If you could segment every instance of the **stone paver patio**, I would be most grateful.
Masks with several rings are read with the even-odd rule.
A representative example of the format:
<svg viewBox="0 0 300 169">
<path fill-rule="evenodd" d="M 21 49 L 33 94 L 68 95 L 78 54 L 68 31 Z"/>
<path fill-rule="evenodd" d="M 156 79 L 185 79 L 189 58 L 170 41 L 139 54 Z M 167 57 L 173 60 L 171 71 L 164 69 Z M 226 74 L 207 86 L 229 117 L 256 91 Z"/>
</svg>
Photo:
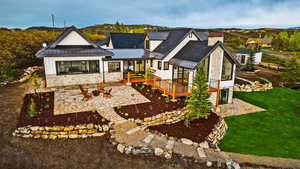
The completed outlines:
<svg viewBox="0 0 300 169">
<path fill-rule="evenodd" d="M 63 89 L 59 89 L 55 91 L 54 102 L 54 113 L 55 115 L 71 113 L 78 112 L 86 111 L 90 111 L 96 108 L 98 112 L 102 115 L 101 111 L 107 113 L 113 111 L 113 107 L 143 103 L 150 101 L 142 95 L 137 91 L 131 87 L 124 85 L 119 86 L 110 86 L 106 87 L 106 90 L 112 88 L 112 93 L 111 91 L 112 97 L 110 98 L 104 98 L 102 95 L 94 97 L 94 95 L 91 100 L 86 101 L 82 100 L 83 97 L 79 89 L 69 89 L 67 90 Z M 89 88 L 89 92 L 97 89 L 95 88 Z"/>
<path fill-rule="evenodd" d="M 238 115 L 246 114 L 250 113 L 261 112 L 266 110 L 264 109 L 246 102 L 236 98 L 234 98 L 232 104 L 220 105 L 220 110 L 217 114 L 223 117 Z"/>
</svg>

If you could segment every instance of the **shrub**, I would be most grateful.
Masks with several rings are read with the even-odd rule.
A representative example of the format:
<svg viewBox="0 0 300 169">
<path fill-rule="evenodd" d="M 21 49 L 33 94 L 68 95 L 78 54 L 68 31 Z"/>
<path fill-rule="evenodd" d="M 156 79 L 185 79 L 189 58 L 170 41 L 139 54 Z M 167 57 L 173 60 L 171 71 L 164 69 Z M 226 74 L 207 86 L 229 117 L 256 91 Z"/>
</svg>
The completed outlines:
<svg viewBox="0 0 300 169">
<path fill-rule="evenodd" d="M 28 114 L 30 117 L 35 117 L 39 115 L 41 113 L 37 111 L 36 108 L 36 104 L 33 98 L 31 98 L 31 102 L 29 107 Z"/>
<path fill-rule="evenodd" d="M 202 69 L 198 69 L 198 71 L 193 82 L 193 84 L 192 95 L 187 98 L 186 103 L 187 101 L 187 105 L 186 107 L 188 112 L 187 112 L 184 123 L 188 127 L 191 122 L 192 121 L 200 118 L 204 118 L 207 119 L 210 113 L 211 109 L 211 102 L 209 101 L 210 93 L 207 92 L 208 87 L 205 74 Z"/>
</svg>

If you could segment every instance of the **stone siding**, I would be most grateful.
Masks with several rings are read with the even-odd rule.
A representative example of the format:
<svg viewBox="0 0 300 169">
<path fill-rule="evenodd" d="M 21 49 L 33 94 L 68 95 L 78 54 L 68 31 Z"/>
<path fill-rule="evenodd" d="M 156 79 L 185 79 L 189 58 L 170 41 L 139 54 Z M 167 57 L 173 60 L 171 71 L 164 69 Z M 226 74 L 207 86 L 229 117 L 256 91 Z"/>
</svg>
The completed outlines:
<svg viewBox="0 0 300 169">
<path fill-rule="evenodd" d="M 68 86 L 69 85 L 92 84 L 101 82 L 102 80 L 102 73 L 94 73 L 92 74 L 85 74 L 67 75 L 46 75 L 47 87 Z"/>
<path fill-rule="evenodd" d="M 221 78 L 222 69 L 221 68 L 224 52 L 222 49 L 222 48 L 219 47 L 211 53 L 210 58 L 210 78 L 209 76 L 210 80 L 216 81 L 214 80 L 220 80 Z"/>
<path fill-rule="evenodd" d="M 118 82 L 123 80 L 123 72 L 105 72 L 105 74 L 104 81 L 107 82 Z"/>
</svg>

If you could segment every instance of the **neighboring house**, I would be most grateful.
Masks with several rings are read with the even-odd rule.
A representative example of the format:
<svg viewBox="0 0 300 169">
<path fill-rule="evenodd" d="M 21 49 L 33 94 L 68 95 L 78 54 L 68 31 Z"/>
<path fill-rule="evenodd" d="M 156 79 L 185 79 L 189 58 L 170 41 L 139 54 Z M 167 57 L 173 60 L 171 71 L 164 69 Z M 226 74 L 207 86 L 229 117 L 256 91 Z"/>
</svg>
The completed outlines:
<svg viewBox="0 0 300 169">
<path fill-rule="evenodd" d="M 215 90 L 209 90 L 212 94 L 211 99 L 213 103 L 218 103 L 218 95 L 220 95 L 220 100 L 221 104 L 232 103 L 232 98 L 236 66 L 238 62 L 226 49 L 223 44 L 223 34 L 217 33 L 206 34 L 197 32 L 192 29 L 175 29 L 150 32 L 144 36 L 142 45 L 141 46 L 139 38 L 131 38 L 129 34 L 117 34 L 120 39 L 114 38 L 115 33 L 111 33 L 109 39 L 105 41 L 98 42 L 98 46 L 91 42 L 78 30 L 73 26 L 64 32 L 51 44 L 39 51 L 36 55 L 44 58 L 44 63 L 47 87 L 106 82 L 110 82 L 126 80 L 129 72 L 143 75 L 147 69 L 151 69 L 154 75 L 163 80 L 168 80 L 186 88 L 191 91 L 193 79 L 200 68 L 204 71 L 208 80 L 209 89 L 221 89 L 220 93 Z M 130 45 L 127 44 L 130 39 L 135 39 Z M 138 34 L 132 34 L 134 37 Z M 139 34 L 138 37 L 143 37 Z"/>
<path fill-rule="evenodd" d="M 236 60 L 238 60 L 241 65 L 243 65 L 247 64 L 248 60 L 250 57 L 250 51 L 245 49 L 244 50 L 240 50 L 237 54 L 236 52 Z M 260 64 L 261 62 L 262 56 L 262 52 L 258 51 L 256 52 L 254 52 L 254 64 Z"/>
<path fill-rule="evenodd" d="M 272 38 L 248 38 L 246 42 L 246 46 L 251 47 L 259 46 L 262 47 L 272 47 Z"/>
</svg>

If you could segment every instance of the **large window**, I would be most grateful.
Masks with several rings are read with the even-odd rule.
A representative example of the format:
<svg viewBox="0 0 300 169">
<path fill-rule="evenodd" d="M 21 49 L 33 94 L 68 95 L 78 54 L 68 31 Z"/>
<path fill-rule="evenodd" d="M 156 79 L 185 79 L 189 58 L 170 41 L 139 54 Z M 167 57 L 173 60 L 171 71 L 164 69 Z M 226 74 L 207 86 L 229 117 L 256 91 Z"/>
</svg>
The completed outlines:
<svg viewBox="0 0 300 169">
<path fill-rule="evenodd" d="M 209 64 L 210 58 L 208 57 L 206 58 L 200 62 L 199 66 L 198 67 L 197 71 L 202 71 L 205 75 L 207 81 L 209 77 Z"/>
<path fill-rule="evenodd" d="M 57 73 L 58 75 L 75 74 L 92 73 L 98 73 L 99 71 L 99 61 L 97 60 L 82 60 L 80 61 L 56 61 L 56 65 Z"/>
<path fill-rule="evenodd" d="M 108 72 L 120 72 L 121 71 L 120 62 L 108 62 Z"/>
<path fill-rule="evenodd" d="M 165 70 L 169 70 L 169 63 L 168 62 L 164 62 L 163 69 Z"/>
<path fill-rule="evenodd" d="M 157 69 L 160 70 L 161 70 L 162 65 L 161 61 L 158 61 L 157 64 Z"/>
<path fill-rule="evenodd" d="M 228 80 L 232 80 L 233 68 L 233 64 L 224 54 L 224 57 L 222 67 L 222 76 L 221 80 L 224 81 Z"/>
</svg>

